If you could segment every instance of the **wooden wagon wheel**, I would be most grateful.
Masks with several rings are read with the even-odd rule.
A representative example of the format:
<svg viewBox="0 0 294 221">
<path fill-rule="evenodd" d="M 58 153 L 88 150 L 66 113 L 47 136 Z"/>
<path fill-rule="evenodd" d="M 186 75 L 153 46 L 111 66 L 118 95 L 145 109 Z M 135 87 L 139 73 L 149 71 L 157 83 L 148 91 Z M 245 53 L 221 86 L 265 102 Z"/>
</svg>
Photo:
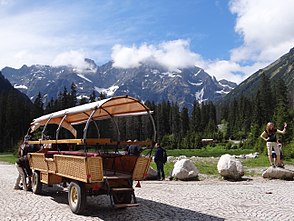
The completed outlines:
<svg viewBox="0 0 294 221">
<path fill-rule="evenodd" d="M 81 214 L 85 208 L 86 206 L 86 194 L 85 189 L 83 183 L 78 182 L 76 181 L 72 181 L 69 186 L 68 197 L 69 206 L 73 213 L 77 214 Z"/>
<path fill-rule="evenodd" d="M 32 176 L 32 189 L 33 193 L 38 194 L 40 194 L 42 191 L 42 184 L 40 180 L 40 172 L 38 171 L 34 171 L 33 175 Z"/>
</svg>

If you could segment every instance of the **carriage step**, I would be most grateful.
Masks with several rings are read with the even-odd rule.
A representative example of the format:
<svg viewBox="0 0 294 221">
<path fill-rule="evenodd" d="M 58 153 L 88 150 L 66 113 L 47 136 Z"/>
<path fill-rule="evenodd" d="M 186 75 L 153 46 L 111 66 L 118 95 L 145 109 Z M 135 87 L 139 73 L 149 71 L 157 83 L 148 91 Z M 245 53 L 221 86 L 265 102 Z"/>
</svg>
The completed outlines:
<svg viewBox="0 0 294 221">
<path fill-rule="evenodd" d="M 132 188 L 112 188 L 112 190 L 111 188 L 112 192 L 132 192 L 135 190 Z"/>
<path fill-rule="evenodd" d="M 135 203 L 131 204 L 116 204 L 115 203 L 114 208 L 119 208 L 117 209 L 121 208 L 134 207 L 136 207 L 140 205 L 136 203 Z"/>
</svg>

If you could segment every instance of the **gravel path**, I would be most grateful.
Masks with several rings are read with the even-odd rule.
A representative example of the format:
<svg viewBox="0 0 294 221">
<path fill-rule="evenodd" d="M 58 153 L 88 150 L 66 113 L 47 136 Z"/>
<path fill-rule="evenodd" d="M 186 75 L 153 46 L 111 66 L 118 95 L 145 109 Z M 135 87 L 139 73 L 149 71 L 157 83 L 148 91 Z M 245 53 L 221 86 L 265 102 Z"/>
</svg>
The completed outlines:
<svg viewBox="0 0 294 221">
<path fill-rule="evenodd" d="M 21 190 L 13 190 L 13 186 L 17 175 L 16 169 L 14 165 L 0 163 L 0 184 L 2 188 L 0 190 L 0 220 L 27 220 L 31 221 L 38 220 L 67 220 L 160 220 L 284 220 L 294 220 L 294 181 L 267 180 L 257 177 L 252 180 L 248 180 L 239 182 L 233 182 L 223 181 L 216 178 L 212 178 L 196 182 L 166 181 L 149 181 L 141 182 L 143 188 L 136 188 L 136 193 L 140 207 L 119 210 L 115 210 L 110 207 L 110 202 L 108 196 L 90 197 L 87 198 L 88 204 L 88 208 L 82 216 L 75 215 L 70 210 L 67 201 L 67 193 L 59 187 L 45 189 L 42 196 L 35 195 L 30 192 L 26 192 Z"/>
</svg>

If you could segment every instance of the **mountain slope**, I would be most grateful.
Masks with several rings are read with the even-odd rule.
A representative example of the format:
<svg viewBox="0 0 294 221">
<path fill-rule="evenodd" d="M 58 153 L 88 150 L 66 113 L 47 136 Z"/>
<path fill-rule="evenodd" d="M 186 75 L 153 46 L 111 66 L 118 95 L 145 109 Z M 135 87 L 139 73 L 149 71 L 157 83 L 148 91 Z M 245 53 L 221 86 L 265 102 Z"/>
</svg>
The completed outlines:
<svg viewBox="0 0 294 221">
<path fill-rule="evenodd" d="M 86 70 L 77 70 L 70 66 L 54 67 L 46 65 L 34 65 L 29 67 L 25 65 L 19 69 L 16 69 L 7 67 L 2 70 L 3 74 L 11 81 L 15 88 L 17 88 L 28 95 L 32 99 L 37 95 L 39 91 L 48 99 L 57 97 L 58 92 L 62 91 L 66 86 L 69 91 L 72 81 L 77 85 L 77 94 L 80 96 L 89 96 L 93 90 L 104 93 L 108 96 L 129 94 L 143 100 L 148 100 L 157 102 L 163 100 L 168 100 L 171 102 L 176 102 L 181 106 L 191 106 L 195 100 L 200 102 L 209 100 L 213 101 L 217 100 L 232 90 L 237 84 L 224 80 L 218 81 L 200 68 L 194 67 L 170 71 L 156 64 L 143 64 L 139 67 L 126 69 L 117 68 L 113 67 L 113 63 L 109 62 L 98 67 L 92 60 L 87 59 L 90 68 Z"/>
<path fill-rule="evenodd" d="M 23 94 L 19 91 L 13 88 L 9 81 L 5 79 L 0 71 L 0 135 L 1 133 L 0 140 L 0 152 L 6 151 L 11 148 L 15 146 L 25 134 L 30 124 L 34 110 L 34 106 L 27 96 Z"/>
<path fill-rule="evenodd" d="M 3 91 L 8 90 L 12 88 L 13 88 L 9 81 L 3 76 L 1 72 L 0 73 L 0 92 Z"/>
<path fill-rule="evenodd" d="M 229 102 L 233 100 L 233 99 L 237 99 L 244 95 L 248 97 L 251 97 L 256 95 L 261 79 L 263 73 L 268 77 L 272 83 L 280 78 L 284 80 L 289 91 L 289 99 L 291 104 L 293 105 L 294 99 L 294 47 L 290 51 L 268 66 L 264 68 L 259 70 L 253 74 L 234 89 L 225 97 L 220 101 L 225 102 Z"/>
</svg>

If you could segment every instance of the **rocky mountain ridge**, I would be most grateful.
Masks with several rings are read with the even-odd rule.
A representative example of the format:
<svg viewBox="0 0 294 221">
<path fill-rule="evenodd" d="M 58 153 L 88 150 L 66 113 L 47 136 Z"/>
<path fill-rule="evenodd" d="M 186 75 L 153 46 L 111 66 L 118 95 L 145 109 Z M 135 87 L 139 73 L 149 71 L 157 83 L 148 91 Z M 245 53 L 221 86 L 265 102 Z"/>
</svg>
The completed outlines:
<svg viewBox="0 0 294 221">
<path fill-rule="evenodd" d="M 196 66 L 188 68 L 179 69 L 171 71 L 165 68 L 155 64 L 143 64 L 139 67 L 125 69 L 113 67 L 113 63 L 109 62 L 100 66 L 96 65 L 95 62 L 89 59 L 84 60 L 89 64 L 87 69 L 79 70 L 71 66 L 63 66 L 55 67 L 47 65 L 36 65 L 28 66 L 24 65 L 19 69 L 5 67 L 2 71 L 3 75 L 18 89 L 34 100 L 35 96 L 40 92 L 43 94 L 45 102 L 52 98 L 56 98 L 59 92 L 63 91 L 65 86 L 69 91 L 72 81 L 77 85 L 77 94 L 79 98 L 90 95 L 93 90 L 99 93 L 104 93 L 108 96 L 123 95 L 127 94 L 138 98 L 142 100 L 148 100 L 156 102 L 167 100 L 171 102 L 176 102 L 182 107 L 184 106 L 191 107 L 195 100 L 199 102 L 208 101 L 215 101 L 227 94 L 237 85 L 226 80 L 217 81 L 214 76 L 213 78 L 202 69 Z"/>
</svg>

